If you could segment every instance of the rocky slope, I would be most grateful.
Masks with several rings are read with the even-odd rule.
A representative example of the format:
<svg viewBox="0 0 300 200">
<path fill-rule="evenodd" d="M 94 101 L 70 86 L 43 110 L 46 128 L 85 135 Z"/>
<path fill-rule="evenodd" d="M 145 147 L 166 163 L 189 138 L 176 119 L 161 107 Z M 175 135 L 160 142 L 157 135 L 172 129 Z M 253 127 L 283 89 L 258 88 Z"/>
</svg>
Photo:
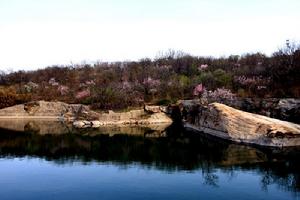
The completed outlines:
<svg viewBox="0 0 300 200">
<path fill-rule="evenodd" d="M 213 103 L 206 106 L 202 106 L 199 104 L 193 104 L 189 104 L 183 105 L 186 113 L 185 120 L 185 127 L 197 130 L 202 131 L 211 135 L 236 142 L 256 144 L 258 145 L 282 147 L 289 146 L 300 146 L 300 125 L 295 124 L 288 122 L 279 120 L 256 114 L 254 114 L 238 110 L 220 103 Z"/>
</svg>

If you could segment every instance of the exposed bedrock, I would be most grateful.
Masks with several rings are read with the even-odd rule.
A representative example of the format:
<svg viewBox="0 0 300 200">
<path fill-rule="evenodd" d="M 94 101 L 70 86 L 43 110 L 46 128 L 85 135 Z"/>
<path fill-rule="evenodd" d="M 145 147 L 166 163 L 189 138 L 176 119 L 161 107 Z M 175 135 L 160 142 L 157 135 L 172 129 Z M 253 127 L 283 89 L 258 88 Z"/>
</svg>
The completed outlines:
<svg viewBox="0 0 300 200">
<path fill-rule="evenodd" d="M 266 146 L 284 147 L 289 146 L 300 146 L 300 125 L 256 114 L 246 112 L 218 103 L 213 103 L 206 106 L 191 101 L 188 103 L 184 104 L 182 109 L 184 125 L 185 127 L 190 128 L 218 137 L 237 142 L 254 144 Z"/>
</svg>

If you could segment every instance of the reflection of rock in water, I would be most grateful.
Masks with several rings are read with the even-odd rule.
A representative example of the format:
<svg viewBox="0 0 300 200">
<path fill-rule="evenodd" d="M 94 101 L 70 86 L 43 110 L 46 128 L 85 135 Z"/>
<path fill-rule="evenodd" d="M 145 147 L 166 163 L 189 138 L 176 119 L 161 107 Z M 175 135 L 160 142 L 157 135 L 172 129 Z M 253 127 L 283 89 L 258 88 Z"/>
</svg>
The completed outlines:
<svg viewBox="0 0 300 200">
<path fill-rule="evenodd" d="M 26 125 L 25 123 L 24 130 L 26 132 L 40 133 L 41 131 L 39 127 L 36 123 L 37 122 L 28 122 Z"/>
<path fill-rule="evenodd" d="M 35 133 L 43 135 L 48 134 L 65 134 L 70 132 L 70 130 L 71 126 L 60 121 L 56 120 L 46 120 L 20 119 L 14 119 L 16 120 L 8 119 L 1 119 L 0 122 L 0 128 L 16 131 Z"/>
<path fill-rule="evenodd" d="M 56 120 L 52 120 L 16 119 L 15 120 L 9 119 L 0 119 L 0 128 L 16 131 L 34 133 L 42 135 L 51 134 L 60 134 L 75 133 L 79 133 L 87 135 L 108 134 L 112 136 L 116 134 L 123 134 L 125 133 L 131 135 L 145 135 L 149 137 L 160 137 L 164 135 L 165 130 L 170 124 L 151 124 L 143 126 L 130 125 L 110 126 L 103 126 L 99 128 L 83 129 L 81 130 L 73 128 L 72 124 Z"/>
<path fill-rule="evenodd" d="M 148 137 L 160 137 L 165 136 L 165 129 L 170 125 L 166 124 L 160 124 L 156 125 L 150 125 L 144 126 L 138 125 L 140 126 L 132 125 L 112 126 L 102 126 L 101 128 L 85 130 L 86 129 L 80 130 L 77 129 L 73 131 L 78 131 L 82 133 L 84 133 L 91 136 L 94 136 L 100 133 L 103 134 L 108 134 L 111 136 L 118 134 L 135 135 L 144 135 Z"/>
<path fill-rule="evenodd" d="M 266 162 L 268 159 L 265 153 L 255 148 L 249 146 L 245 146 L 234 144 L 230 144 L 226 150 L 224 152 L 224 158 L 221 162 L 221 164 L 225 166 L 229 166 L 233 164 L 234 163 L 235 165 L 248 163 L 255 163 Z"/>
<path fill-rule="evenodd" d="M 44 134 L 33 134 L 8 130 L 6 129 L 0 129 L 0 157 L 10 156 L 11 157 L 33 156 L 52 160 L 58 164 L 63 164 L 75 161 L 80 161 L 87 162 L 91 161 L 106 162 L 112 162 L 125 167 L 129 163 L 137 163 L 148 168 L 153 167 L 162 170 L 202 170 L 205 178 L 205 184 L 216 186 L 218 185 L 218 174 L 214 172 L 220 169 L 229 174 L 234 173 L 236 169 L 250 170 L 261 176 L 262 188 L 272 184 L 276 184 L 285 189 L 297 192 L 300 191 L 300 174 L 299 148 L 294 151 L 288 150 L 259 149 L 252 147 L 234 144 L 224 141 L 208 137 L 204 137 L 197 133 L 189 132 L 181 132 L 178 130 L 172 130 L 168 129 L 164 137 L 153 137 L 155 134 L 151 130 L 140 127 L 135 129 L 128 127 L 106 127 L 106 130 L 102 130 L 105 134 L 99 134 L 100 130 L 88 132 L 74 132 L 71 134 L 53 134 L 45 136 Z M 40 125 L 38 129 L 36 124 L 32 122 L 26 124 L 26 129 L 47 132 Z M 131 131 L 131 135 L 124 134 L 122 131 Z M 141 130 L 146 131 L 144 135 L 139 134 Z M 152 137 L 148 137 L 151 133 Z M 178 131 L 178 133 L 171 131 Z"/>
</svg>

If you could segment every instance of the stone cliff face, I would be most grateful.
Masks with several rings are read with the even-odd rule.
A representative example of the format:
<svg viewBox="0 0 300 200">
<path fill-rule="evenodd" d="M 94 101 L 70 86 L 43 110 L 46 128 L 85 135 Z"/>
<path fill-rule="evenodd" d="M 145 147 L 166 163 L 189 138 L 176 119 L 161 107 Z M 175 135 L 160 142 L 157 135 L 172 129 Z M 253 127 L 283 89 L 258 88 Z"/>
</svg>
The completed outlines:
<svg viewBox="0 0 300 200">
<path fill-rule="evenodd" d="M 201 104 L 192 104 L 191 102 L 182 106 L 186 113 L 185 120 L 185 127 L 193 129 L 207 133 L 211 135 L 236 142 L 256 144 L 266 146 L 274 146 L 279 147 L 292 146 L 296 146 L 300 145 L 300 125 L 267 117 L 238 110 L 220 103 L 213 103 L 206 106 L 201 106 Z"/>
</svg>

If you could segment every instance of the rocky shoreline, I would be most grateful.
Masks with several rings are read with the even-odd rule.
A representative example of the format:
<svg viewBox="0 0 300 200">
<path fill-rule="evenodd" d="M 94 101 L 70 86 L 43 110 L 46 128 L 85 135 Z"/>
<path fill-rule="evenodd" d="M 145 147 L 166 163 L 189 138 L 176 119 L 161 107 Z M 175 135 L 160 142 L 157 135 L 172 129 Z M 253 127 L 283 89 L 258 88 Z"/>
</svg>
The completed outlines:
<svg viewBox="0 0 300 200">
<path fill-rule="evenodd" d="M 102 126 L 121 125 L 139 125 L 164 124 L 172 124 L 172 119 L 164 112 L 166 107 L 156 106 L 146 106 L 142 109 L 133 110 L 126 112 L 116 112 L 112 111 L 104 112 L 96 112 L 92 110 L 87 106 L 79 104 L 68 104 L 60 102 L 35 101 L 28 103 L 14 106 L 6 108 L 0 110 L 0 119 L 41 119 L 58 120 L 70 123 L 73 123 L 74 128 L 97 128 Z"/>
<path fill-rule="evenodd" d="M 172 122 L 172 119 L 165 114 L 161 112 L 159 113 L 145 114 L 145 110 L 133 110 L 135 111 L 131 111 L 124 113 L 119 113 L 111 112 L 108 114 L 104 114 L 97 120 L 74 120 L 73 125 L 77 128 L 97 128 L 102 126 L 106 126 L 119 125 L 117 126 L 126 125 L 140 125 L 163 124 L 169 124 L 169 126 Z M 132 117 L 132 113 L 141 113 L 141 115 L 136 116 Z M 103 118 L 106 117 L 106 119 L 100 119 Z"/>
<path fill-rule="evenodd" d="M 190 100 L 188 101 L 181 101 L 179 104 L 169 108 L 161 106 L 151 106 L 145 105 L 144 108 L 122 112 L 116 112 L 112 111 L 104 112 L 97 112 L 92 110 L 87 106 L 79 104 L 68 104 L 61 102 L 55 102 L 37 101 L 6 108 L 0 110 L 0 120 L 3 125 L 9 127 L 12 119 L 22 121 L 20 128 L 31 130 L 46 130 L 41 132 L 49 132 L 47 128 L 38 128 L 30 120 L 48 120 L 60 121 L 65 124 L 67 124 L 68 130 L 93 129 L 97 130 L 103 127 L 150 127 L 160 126 L 159 131 L 163 131 L 161 127 L 165 128 L 173 123 L 182 122 L 185 128 L 203 132 L 210 135 L 239 143 L 246 143 L 264 146 L 281 147 L 300 146 L 300 125 L 268 117 L 239 110 L 229 106 L 219 103 L 204 104 L 199 100 Z"/>
<path fill-rule="evenodd" d="M 186 128 L 202 132 L 217 137 L 240 143 L 246 143 L 264 146 L 279 147 L 300 146 L 300 125 L 256 114 L 246 112 L 218 103 L 214 103 L 204 106 L 196 102 L 191 101 L 183 105 L 183 123 Z"/>
</svg>

